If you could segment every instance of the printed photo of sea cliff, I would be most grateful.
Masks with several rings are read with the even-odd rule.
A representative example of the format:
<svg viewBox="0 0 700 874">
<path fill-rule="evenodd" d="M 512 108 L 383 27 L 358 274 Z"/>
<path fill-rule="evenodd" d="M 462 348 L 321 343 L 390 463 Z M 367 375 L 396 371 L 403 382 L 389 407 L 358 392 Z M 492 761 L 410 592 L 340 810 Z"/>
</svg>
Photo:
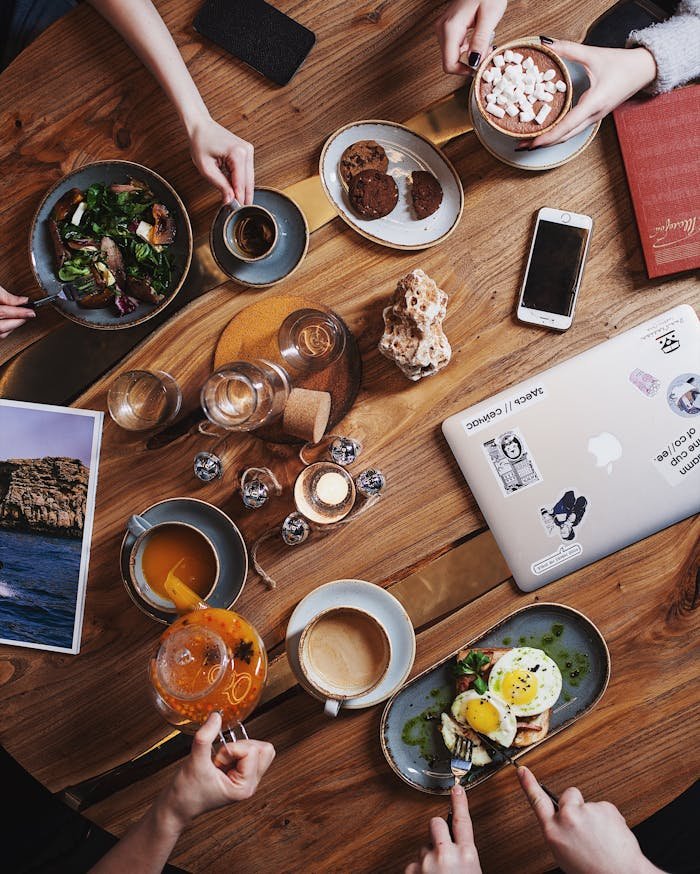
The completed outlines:
<svg viewBox="0 0 700 874">
<path fill-rule="evenodd" d="M 0 642 L 76 653 L 79 649 L 96 484 L 97 464 L 102 425 L 102 413 L 0 400 Z"/>
</svg>

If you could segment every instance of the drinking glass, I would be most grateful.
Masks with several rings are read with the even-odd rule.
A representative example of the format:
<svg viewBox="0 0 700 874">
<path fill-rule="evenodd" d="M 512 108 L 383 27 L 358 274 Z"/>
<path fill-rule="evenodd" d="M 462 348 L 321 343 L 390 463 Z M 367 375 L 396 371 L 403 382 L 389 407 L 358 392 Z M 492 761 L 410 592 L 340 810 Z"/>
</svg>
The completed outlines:
<svg viewBox="0 0 700 874">
<path fill-rule="evenodd" d="M 208 420 L 216 426 L 231 431 L 252 431 L 270 423 L 281 415 L 290 391 L 289 378 L 282 367 L 266 360 L 236 361 L 217 369 L 207 380 L 201 390 L 201 405 Z"/>
<path fill-rule="evenodd" d="M 178 415 L 182 401 L 182 395 L 178 384 L 171 375 L 163 371 L 152 372 L 140 370 L 123 372 L 111 386 L 108 393 L 108 407 L 110 415 L 117 425 L 129 431 L 145 431 L 168 424 Z"/>
<path fill-rule="evenodd" d="M 286 364 L 301 372 L 310 372 L 324 369 L 337 360 L 344 351 L 346 338 L 344 325 L 337 316 L 332 313 L 310 308 L 305 308 L 293 312 L 286 318 L 279 329 L 278 338 L 280 352 Z"/>
</svg>

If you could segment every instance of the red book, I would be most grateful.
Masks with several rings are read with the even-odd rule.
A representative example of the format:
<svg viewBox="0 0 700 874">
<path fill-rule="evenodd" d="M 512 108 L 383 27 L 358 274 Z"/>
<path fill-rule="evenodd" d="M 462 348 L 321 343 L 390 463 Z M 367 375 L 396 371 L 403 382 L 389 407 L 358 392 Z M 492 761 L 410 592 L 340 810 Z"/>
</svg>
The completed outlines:
<svg viewBox="0 0 700 874">
<path fill-rule="evenodd" d="M 614 118 L 646 264 L 648 276 L 654 278 L 700 267 L 700 85 L 689 85 L 652 98 L 634 97 L 614 110 Z"/>
</svg>

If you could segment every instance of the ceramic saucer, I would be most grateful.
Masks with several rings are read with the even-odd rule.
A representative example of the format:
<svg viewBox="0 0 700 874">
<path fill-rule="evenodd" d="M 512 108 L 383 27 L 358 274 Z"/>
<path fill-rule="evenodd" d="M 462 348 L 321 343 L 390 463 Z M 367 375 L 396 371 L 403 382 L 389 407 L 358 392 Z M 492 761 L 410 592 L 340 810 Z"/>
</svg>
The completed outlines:
<svg viewBox="0 0 700 874">
<path fill-rule="evenodd" d="M 282 192 L 269 188 L 255 188 L 254 203 L 264 207 L 275 216 L 278 226 L 278 241 L 269 256 L 254 262 L 245 262 L 236 258 L 225 245 L 223 234 L 224 223 L 230 211 L 228 206 L 221 207 L 214 220 L 210 233 L 210 246 L 214 259 L 222 271 L 241 284 L 250 287 L 267 287 L 281 281 L 295 271 L 305 257 L 309 241 L 309 232 L 306 218 L 297 203 Z"/>
<path fill-rule="evenodd" d="M 173 498 L 155 504 L 139 514 L 152 523 L 176 521 L 184 522 L 200 529 L 213 543 L 220 560 L 220 570 L 219 581 L 207 602 L 208 606 L 228 609 L 236 602 L 245 584 L 248 568 L 248 557 L 245 543 L 240 531 L 225 513 L 209 503 L 194 498 Z M 130 597 L 141 610 L 152 618 L 163 623 L 170 623 L 177 617 L 177 613 L 169 613 L 153 607 L 141 598 L 133 585 L 129 571 L 129 556 L 136 538 L 128 529 L 121 544 L 120 561 L 122 579 Z"/>
<path fill-rule="evenodd" d="M 454 231 L 461 217 L 464 201 L 462 184 L 453 166 L 437 147 L 428 140 L 404 126 L 394 122 L 373 120 L 352 123 L 341 128 L 330 136 L 323 148 L 320 159 L 320 176 L 324 191 L 342 219 L 362 236 L 388 247 L 405 250 L 425 249 L 443 241 Z M 347 147 L 360 140 L 374 140 L 382 145 L 389 160 L 388 174 L 394 178 L 400 191 L 397 206 L 385 217 L 368 221 L 359 217 L 350 206 L 345 185 L 339 173 L 340 158 Z M 443 200 L 435 213 L 422 220 L 416 219 L 410 201 L 410 175 L 415 170 L 427 170 L 437 178 L 443 190 Z"/>
<path fill-rule="evenodd" d="M 361 709 L 375 705 L 389 698 L 405 681 L 413 665 L 416 647 L 413 626 L 407 613 L 395 597 L 379 586 L 360 580 L 337 580 L 318 587 L 303 599 L 296 607 L 288 623 L 286 635 L 286 649 L 289 663 L 300 685 L 314 697 L 323 700 L 321 695 L 308 686 L 301 671 L 298 655 L 298 647 L 302 631 L 314 616 L 326 609 L 337 605 L 352 606 L 367 611 L 384 625 L 391 639 L 392 655 L 387 674 L 378 686 L 365 695 L 344 702 L 342 709 Z"/>
<path fill-rule="evenodd" d="M 474 132 L 486 150 L 499 160 L 510 166 L 526 170 L 537 171 L 552 169 L 570 161 L 588 147 L 593 140 L 600 126 L 600 121 L 593 123 L 578 134 L 565 142 L 531 151 L 514 152 L 518 141 L 497 131 L 482 118 L 477 108 L 475 95 L 472 89 L 469 105 Z M 572 79 L 573 91 L 572 107 L 576 104 L 590 84 L 586 70 L 579 64 L 562 58 L 568 69 Z"/>
</svg>

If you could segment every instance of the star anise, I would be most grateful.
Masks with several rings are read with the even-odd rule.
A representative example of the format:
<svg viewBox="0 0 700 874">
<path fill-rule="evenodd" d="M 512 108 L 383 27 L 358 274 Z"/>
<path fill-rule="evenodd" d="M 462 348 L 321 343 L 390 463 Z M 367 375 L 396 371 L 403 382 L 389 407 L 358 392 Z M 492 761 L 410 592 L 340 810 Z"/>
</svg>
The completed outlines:
<svg viewBox="0 0 700 874">
<path fill-rule="evenodd" d="M 254 652 L 254 645 L 252 641 L 241 640 L 238 644 L 234 652 L 234 656 L 238 659 L 244 661 L 249 665 Z"/>
</svg>

